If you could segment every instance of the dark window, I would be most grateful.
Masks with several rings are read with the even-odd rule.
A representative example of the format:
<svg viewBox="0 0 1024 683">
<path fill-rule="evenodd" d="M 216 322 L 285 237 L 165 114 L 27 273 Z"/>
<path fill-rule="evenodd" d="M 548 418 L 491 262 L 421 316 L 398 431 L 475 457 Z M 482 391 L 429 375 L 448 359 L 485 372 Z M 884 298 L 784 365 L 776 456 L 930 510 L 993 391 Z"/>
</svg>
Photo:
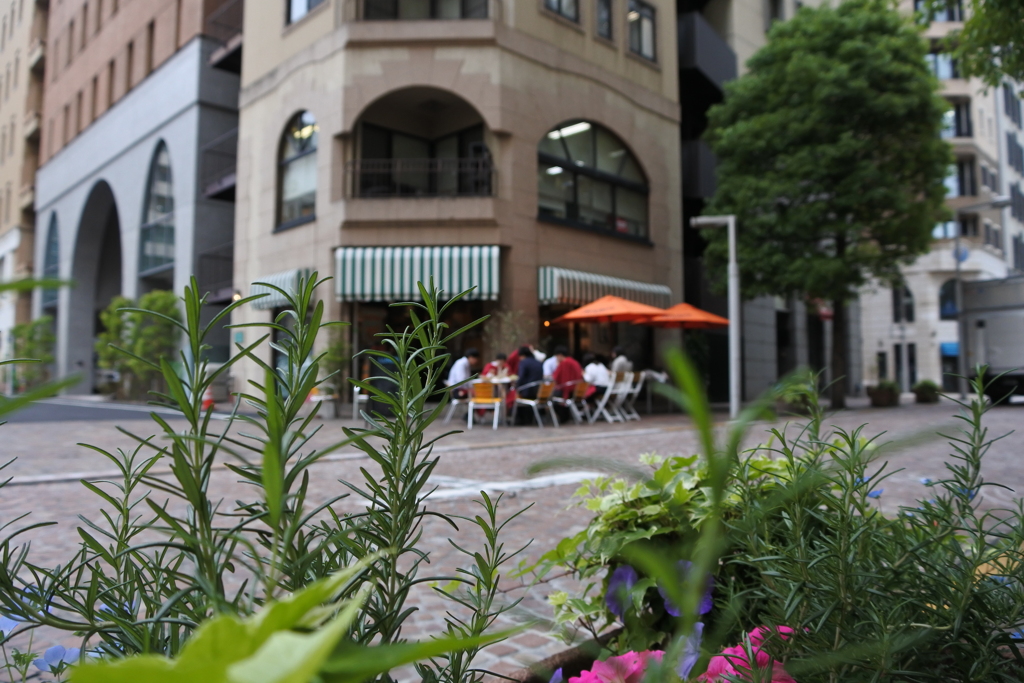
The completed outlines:
<svg viewBox="0 0 1024 683">
<path fill-rule="evenodd" d="M 278 227 L 289 226 L 312 220 L 315 216 L 315 207 L 317 176 L 317 158 L 318 126 L 311 112 L 303 111 L 293 117 L 286 128 L 279 148 L 279 198 Z"/>
<path fill-rule="evenodd" d="M 575 22 L 579 22 L 579 15 L 578 0 L 544 0 L 544 5 L 547 9 L 560 15 L 563 17 Z"/>
<path fill-rule="evenodd" d="M 975 196 L 977 193 L 977 189 L 974 158 L 963 158 L 958 160 L 955 165 L 951 166 L 945 182 L 947 190 L 947 197 L 968 196 Z"/>
<path fill-rule="evenodd" d="M 540 218 L 608 232 L 645 238 L 648 234 L 648 185 L 637 161 L 618 137 L 600 126 L 583 120 L 564 124 L 548 133 L 538 146 L 538 213 Z"/>
<path fill-rule="evenodd" d="M 169 154 L 166 144 L 160 142 L 156 150 L 151 163 L 146 195 L 144 201 L 143 223 L 140 229 L 140 254 L 139 271 L 142 276 L 149 276 L 173 267 L 175 246 L 173 181 Z"/>
<path fill-rule="evenodd" d="M 613 35 L 612 4 L 613 0 L 596 0 L 596 27 L 597 35 L 603 38 L 612 39 Z"/>
<path fill-rule="evenodd" d="M 926 56 L 927 61 L 932 72 L 938 79 L 943 80 L 959 78 L 959 69 L 957 60 L 950 53 L 931 53 Z"/>
<path fill-rule="evenodd" d="M 433 140 L 422 138 L 364 122 L 360 128 L 360 158 L 356 164 L 356 194 L 361 197 L 468 196 L 491 196 L 493 167 L 490 154 L 484 140 L 484 126 L 479 124 Z"/>
<path fill-rule="evenodd" d="M 1024 194 L 1021 190 L 1019 184 L 1015 184 L 1010 186 L 1010 204 L 1011 214 L 1016 220 L 1024 221 Z"/>
<path fill-rule="evenodd" d="M 1014 268 L 1019 271 L 1024 271 L 1024 236 L 1018 235 L 1013 237 L 1013 256 Z"/>
<path fill-rule="evenodd" d="M 784 9 L 783 0 L 767 0 L 765 21 L 765 29 L 767 32 L 776 21 L 780 21 L 784 19 Z"/>
<path fill-rule="evenodd" d="M 912 293 L 906 285 L 893 287 L 892 293 L 893 297 L 893 323 L 913 323 L 915 319 L 914 310 L 914 301 Z"/>
<path fill-rule="evenodd" d="M 305 16 L 312 10 L 324 2 L 324 0 L 287 0 L 287 10 L 286 23 L 291 24 L 301 19 Z"/>
<path fill-rule="evenodd" d="M 43 278 L 49 280 L 55 280 L 59 278 L 59 234 L 57 217 L 53 212 L 50 219 L 47 233 L 43 265 Z M 56 308 L 58 299 L 58 289 L 42 289 L 41 303 L 44 310 Z"/>
<path fill-rule="evenodd" d="M 488 15 L 487 0 L 364 0 L 363 19 L 368 20 L 468 19 L 485 19 Z"/>
<path fill-rule="evenodd" d="M 950 103 L 953 107 L 944 114 L 942 133 L 942 137 L 946 139 L 956 137 L 969 137 L 973 134 L 972 129 L 971 110 L 970 101 L 958 101 Z"/>
<path fill-rule="evenodd" d="M 1022 109 L 1021 102 L 1013 85 L 1008 83 L 1004 83 L 1003 88 L 1004 110 L 1007 116 L 1020 128 L 1022 124 Z"/>
<path fill-rule="evenodd" d="M 650 60 L 656 60 L 656 11 L 653 6 L 639 0 L 629 0 L 629 10 L 627 17 L 629 40 L 629 47 L 632 52 Z"/>
<path fill-rule="evenodd" d="M 877 376 L 879 380 L 884 380 L 888 379 L 888 356 L 886 352 L 877 352 L 876 356 L 877 362 Z"/>
</svg>

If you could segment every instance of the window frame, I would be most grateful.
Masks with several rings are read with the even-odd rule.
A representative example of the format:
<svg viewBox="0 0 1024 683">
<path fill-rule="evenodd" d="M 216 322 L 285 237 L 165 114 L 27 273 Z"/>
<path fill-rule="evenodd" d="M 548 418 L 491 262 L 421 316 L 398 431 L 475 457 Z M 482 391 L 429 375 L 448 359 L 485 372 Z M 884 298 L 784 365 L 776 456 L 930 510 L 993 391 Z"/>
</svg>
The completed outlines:
<svg viewBox="0 0 1024 683">
<path fill-rule="evenodd" d="M 627 47 L 630 54 L 653 63 L 658 63 L 657 9 L 654 5 L 644 0 L 628 0 L 626 25 Z M 647 18 L 651 21 L 651 52 L 649 56 L 643 52 L 643 21 L 646 13 L 650 14 Z M 641 43 L 637 46 L 634 45 L 634 33 L 633 26 L 635 22 L 638 27 L 638 39 Z M 639 14 L 637 19 L 630 19 L 635 11 Z"/>
<path fill-rule="evenodd" d="M 299 23 L 311 14 L 315 10 L 323 5 L 328 4 L 328 0 L 302 0 L 306 3 L 305 11 L 298 17 L 292 17 L 292 3 L 296 0 L 285 0 L 284 5 L 285 18 L 284 23 L 285 27 L 291 26 Z"/>
<path fill-rule="evenodd" d="M 581 0 L 541 0 L 544 10 L 559 17 L 560 18 L 571 22 L 575 24 L 580 24 L 581 13 L 580 8 Z M 570 2 L 574 3 L 574 14 L 570 15 L 564 11 L 564 6 Z"/>
<path fill-rule="evenodd" d="M 538 182 L 544 167 L 560 166 L 565 173 L 572 174 L 572 199 L 564 202 L 566 217 L 557 216 L 541 213 L 541 198 L 538 191 L 537 220 L 575 228 L 598 234 L 651 245 L 650 232 L 650 184 L 637 157 L 621 138 L 608 128 L 593 121 L 576 119 L 563 122 L 545 133 L 545 138 L 552 132 L 580 123 L 588 123 L 594 131 L 596 146 L 596 130 L 602 130 L 615 139 L 637 167 L 646 182 L 638 182 L 589 166 L 574 163 L 574 158 L 563 137 L 557 138 L 566 154 L 563 158 L 541 151 L 538 142 L 537 164 Z M 580 205 L 579 194 L 580 183 L 577 179 L 581 176 L 609 185 L 611 189 L 610 215 L 614 224 L 620 218 L 617 188 L 643 195 L 646 208 L 643 235 L 636 235 L 610 228 L 602 228 L 570 216 L 574 206 L 578 215 Z"/>
<path fill-rule="evenodd" d="M 284 148 L 287 134 L 295 122 L 301 120 L 302 115 L 309 114 L 313 119 L 313 125 L 318 128 L 317 120 L 310 110 L 304 109 L 297 112 L 289 118 L 279 138 L 276 152 L 277 186 L 276 197 L 275 222 L 274 233 L 316 221 L 316 202 L 319 180 L 319 176 L 317 172 L 313 190 L 313 212 L 309 215 L 292 219 L 286 222 L 282 220 L 283 215 L 284 199 L 283 195 L 285 174 L 287 167 L 295 162 L 317 153 L 319 149 L 319 135 L 317 130 L 315 133 L 317 137 L 316 142 L 312 149 L 308 149 L 289 157 L 284 158 Z"/>
</svg>

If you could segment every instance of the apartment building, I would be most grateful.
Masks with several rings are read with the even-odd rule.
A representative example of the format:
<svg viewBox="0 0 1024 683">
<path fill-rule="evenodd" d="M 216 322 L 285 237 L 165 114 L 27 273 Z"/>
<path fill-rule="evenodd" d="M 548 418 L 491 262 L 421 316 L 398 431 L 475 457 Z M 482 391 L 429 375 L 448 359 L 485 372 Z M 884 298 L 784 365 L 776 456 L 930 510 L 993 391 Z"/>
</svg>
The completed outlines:
<svg viewBox="0 0 1024 683">
<path fill-rule="evenodd" d="M 927 59 L 942 84 L 942 94 L 950 102 L 941 136 L 949 141 L 956 158 L 946 179 L 948 205 L 954 219 L 934 227 L 932 249 L 903 270 L 905 285 L 894 289 L 877 283 L 862 291 L 863 359 L 867 384 L 886 379 L 897 381 L 905 392 L 919 380 L 928 379 L 954 391 L 960 340 L 958 325 L 955 278 L 958 260 L 962 277 L 967 280 L 1001 278 L 1024 268 L 1024 195 L 1021 190 L 1024 173 L 1024 155 L 1019 84 L 1007 83 L 998 88 L 986 88 L 979 80 L 962 77 L 955 59 L 945 51 L 944 37 L 962 26 L 966 2 L 950 0 L 944 9 L 926 17 L 920 13 L 924 3 L 908 0 L 900 5 L 905 12 L 917 11 L 933 48 Z M 996 196 L 1009 196 L 1011 206 L 994 209 L 990 203 Z M 959 253 L 954 249 L 958 232 L 961 246 Z"/>
<path fill-rule="evenodd" d="M 0 3 L 0 127 L 0 279 L 7 282 L 33 276 L 35 215 L 34 210 L 34 190 L 35 174 L 39 161 L 39 146 L 43 97 L 43 72 L 46 61 L 46 34 L 48 3 L 44 1 L 18 0 L 9 4 Z M 12 358 L 11 336 L 14 325 L 31 319 L 31 293 L 0 295 L 0 358 Z"/>
<path fill-rule="evenodd" d="M 577 350 L 608 351 L 613 343 L 626 344 L 639 362 L 654 362 L 656 345 L 674 334 L 628 325 L 553 325 L 559 314 L 609 293 L 665 307 L 682 296 L 680 114 L 675 2 L 667 0 L 504 0 L 266 0 L 246 7 L 245 40 L 261 48 L 243 52 L 235 251 L 235 285 L 240 295 L 262 290 L 249 284 L 260 280 L 291 289 L 299 276 L 314 270 L 334 278 L 325 297 L 330 318 L 352 321 L 351 338 L 355 351 L 376 344 L 374 334 L 406 322 L 388 303 L 419 298 L 414 282 L 431 278 L 448 293 L 477 288 L 451 310 L 452 325 L 503 309 L 523 315 L 522 340 L 547 346 L 562 340 Z M 240 311 L 234 322 L 269 321 L 284 301 L 274 293 Z M 484 347 L 487 340 L 476 330 L 457 344 Z M 233 342 L 253 342 L 253 331 L 236 330 Z M 254 378 L 256 367 L 240 367 L 237 382 Z"/>
<path fill-rule="evenodd" d="M 195 272 L 212 295 L 211 316 L 231 299 L 231 261 L 234 218 L 234 175 L 242 11 L 241 0 L 53 0 L 49 9 L 39 170 L 35 190 L 37 241 L 35 248 L 36 271 L 74 282 L 72 287 L 36 293 L 34 315 L 50 314 L 56 319 L 58 375 L 79 374 L 83 379 L 73 391 L 90 392 L 94 386 L 94 341 L 99 325 L 98 313 L 118 294 L 134 299 L 156 288 L 181 292 Z M 212 354 L 226 357 L 229 341 L 223 331 Z"/>
</svg>

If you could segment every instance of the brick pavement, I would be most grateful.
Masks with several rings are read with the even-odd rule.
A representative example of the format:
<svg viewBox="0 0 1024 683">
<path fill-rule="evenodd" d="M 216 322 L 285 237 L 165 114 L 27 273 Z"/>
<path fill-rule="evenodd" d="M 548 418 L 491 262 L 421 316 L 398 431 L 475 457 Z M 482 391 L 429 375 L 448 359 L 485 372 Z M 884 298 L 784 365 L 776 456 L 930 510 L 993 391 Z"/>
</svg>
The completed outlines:
<svg viewBox="0 0 1024 683">
<path fill-rule="evenodd" d="M 661 415 L 627 425 L 566 426 L 558 430 L 547 428 L 480 429 L 446 438 L 436 449 L 441 460 L 436 471 L 443 491 L 472 490 L 473 483 L 518 481 L 529 477 L 528 467 L 553 458 L 606 459 L 631 465 L 642 452 L 669 454 L 694 452 L 697 441 L 686 417 Z M 73 444 L 84 441 L 109 449 L 131 446 L 131 441 L 106 422 L 35 423 L 0 426 L 6 459 L 13 455 L 20 457 L 10 470 L 18 484 L 0 491 L 0 521 L 31 510 L 33 521 L 55 521 L 59 524 L 33 533 L 33 556 L 42 564 L 63 562 L 76 545 L 78 514 L 95 515 L 98 501 L 75 480 L 31 483 L 39 478 L 110 470 L 100 455 Z M 891 469 L 903 469 L 884 484 L 883 507 L 890 509 L 928 495 L 919 479 L 941 477 L 947 448 L 933 433 L 954 428 L 955 406 L 946 403 L 935 406 L 904 405 L 897 409 L 854 409 L 837 414 L 830 422 L 851 429 L 867 423 L 866 436 L 884 432 L 883 440 L 912 440 L 886 453 Z M 505 542 L 510 548 L 533 541 L 525 556 L 532 559 L 587 523 L 586 512 L 566 506 L 577 485 L 571 483 L 507 493 L 502 509 L 508 512 L 533 505 L 508 527 Z M 484 654 L 479 664 L 504 673 L 564 648 L 541 628 L 535 628 Z M 311 488 L 311 503 L 344 492 L 337 479 L 358 480 L 360 466 L 373 471 L 370 461 L 350 447 L 317 464 Z M 986 459 L 985 478 L 1024 492 L 1024 471 L 1019 462 L 1024 441 L 1015 434 L 994 443 Z M 448 543 L 448 530 L 435 520 L 426 523 L 423 546 L 432 553 L 431 571 L 446 576 L 464 562 Z M 409 636 L 436 631 L 443 622 L 445 605 L 425 584 L 412 599 L 421 608 L 410 621 Z M 508 596 L 524 598 L 519 615 L 547 616 L 545 596 L 563 583 L 549 586 L 513 587 Z M 1024 406 L 994 408 L 987 423 L 993 436 L 1012 431 L 1024 416 Z M 228 502 L 242 491 L 233 474 L 222 468 L 214 471 L 212 488 Z M 430 507 L 451 514 L 470 514 L 475 508 L 470 496 L 433 500 Z M 312 443 L 319 447 L 337 441 L 344 420 L 326 419 Z M 984 494 L 987 505 L 1005 505 L 1015 493 L 993 488 Z M 757 425 L 746 440 L 751 445 L 764 440 L 768 425 Z M 470 543 L 469 532 L 464 528 L 454 536 L 460 543 Z M 563 469 L 593 469 L 594 462 L 583 462 Z M 145 423 L 133 422 L 128 427 L 141 432 Z M 445 427 L 435 424 L 430 433 L 439 435 Z M 349 508 L 358 504 L 350 498 L 342 507 Z"/>
</svg>

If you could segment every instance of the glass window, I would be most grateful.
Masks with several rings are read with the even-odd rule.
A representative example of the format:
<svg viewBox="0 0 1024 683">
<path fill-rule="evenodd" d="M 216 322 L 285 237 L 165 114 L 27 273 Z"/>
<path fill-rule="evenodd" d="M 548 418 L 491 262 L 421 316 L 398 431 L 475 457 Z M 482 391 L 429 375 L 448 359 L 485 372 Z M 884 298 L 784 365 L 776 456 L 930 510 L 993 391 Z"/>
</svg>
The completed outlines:
<svg viewBox="0 0 1024 683">
<path fill-rule="evenodd" d="M 601 37 L 609 40 L 613 38 L 612 27 L 612 0 L 596 0 L 596 27 L 597 35 Z"/>
<path fill-rule="evenodd" d="M 942 284 L 939 291 L 939 298 L 940 320 L 955 320 L 957 316 L 956 291 L 956 280 L 950 279 Z"/>
<path fill-rule="evenodd" d="M 487 18 L 487 0 L 364 0 L 363 9 L 363 18 L 367 20 L 407 20 L 438 19 L 447 20 Z"/>
<path fill-rule="evenodd" d="M 538 146 L 538 214 L 541 219 L 547 219 L 605 232 L 646 238 L 648 234 L 648 186 L 637 161 L 618 137 L 602 127 L 585 120 L 566 123 L 544 135 Z"/>
<path fill-rule="evenodd" d="M 953 239 L 956 235 L 956 222 L 952 221 L 945 221 L 947 222 L 938 223 L 933 230 L 932 235 L 934 239 Z"/>
<path fill-rule="evenodd" d="M 892 289 L 893 298 L 893 323 L 910 323 L 914 322 L 915 316 L 913 295 L 906 285 L 896 287 Z"/>
<path fill-rule="evenodd" d="M 926 57 L 931 70 L 936 77 L 941 80 L 945 80 L 959 78 L 958 62 L 949 53 L 930 53 Z"/>
<path fill-rule="evenodd" d="M 175 244 L 173 182 L 169 153 L 166 144 L 161 142 L 155 151 L 150 169 L 147 191 L 144 202 L 143 224 L 140 230 L 140 249 L 139 272 L 144 276 L 173 266 Z"/>
<path fill-rule="evenodd" d="M 308 112 L 300 112 L 289 122 L 281 142 L 279 163 L 280 167 L 280 204 L 278 222 L 279 226 L 286 226 L 311 220 L 315 217 L 315 206 L 317 175 L 316 156 L 318 137 L 318 127 L 312 114 Z"/>
<path fill-rule="evenodd" d="M 629 0 L 629 11 L 627 16 L 629 40 L 629 47 L 631 51 L 652 61 L 656 59 L 655 28 L 656 11 L 653 6 L 639 0 Z"/>
<path fill-rule="evenodd" d="M 544 0 L 544 4 L 546 8 L 574 22 L 578 22 L 579 17 L 577 0 Z"/>
<path fill-rule="evenodd" d="M 43 264 L 43 279 L 59 279 L 59 233 L 56 213 L 52 213 L 49 223 L 47 233 Z M 58 299 L 58 289 L 42 289 L 42 305 L 44 309 L 51 309 L 56 307 Z"/>
<path fill-rule="evenodd" d="M 291 24 L 301 19 L 305 16 L 312 10 L 324 2 L 324 0 L 287 0 L 287 7 L 288 11 L 287 18 L 287 23 Z"/>
</svg>

